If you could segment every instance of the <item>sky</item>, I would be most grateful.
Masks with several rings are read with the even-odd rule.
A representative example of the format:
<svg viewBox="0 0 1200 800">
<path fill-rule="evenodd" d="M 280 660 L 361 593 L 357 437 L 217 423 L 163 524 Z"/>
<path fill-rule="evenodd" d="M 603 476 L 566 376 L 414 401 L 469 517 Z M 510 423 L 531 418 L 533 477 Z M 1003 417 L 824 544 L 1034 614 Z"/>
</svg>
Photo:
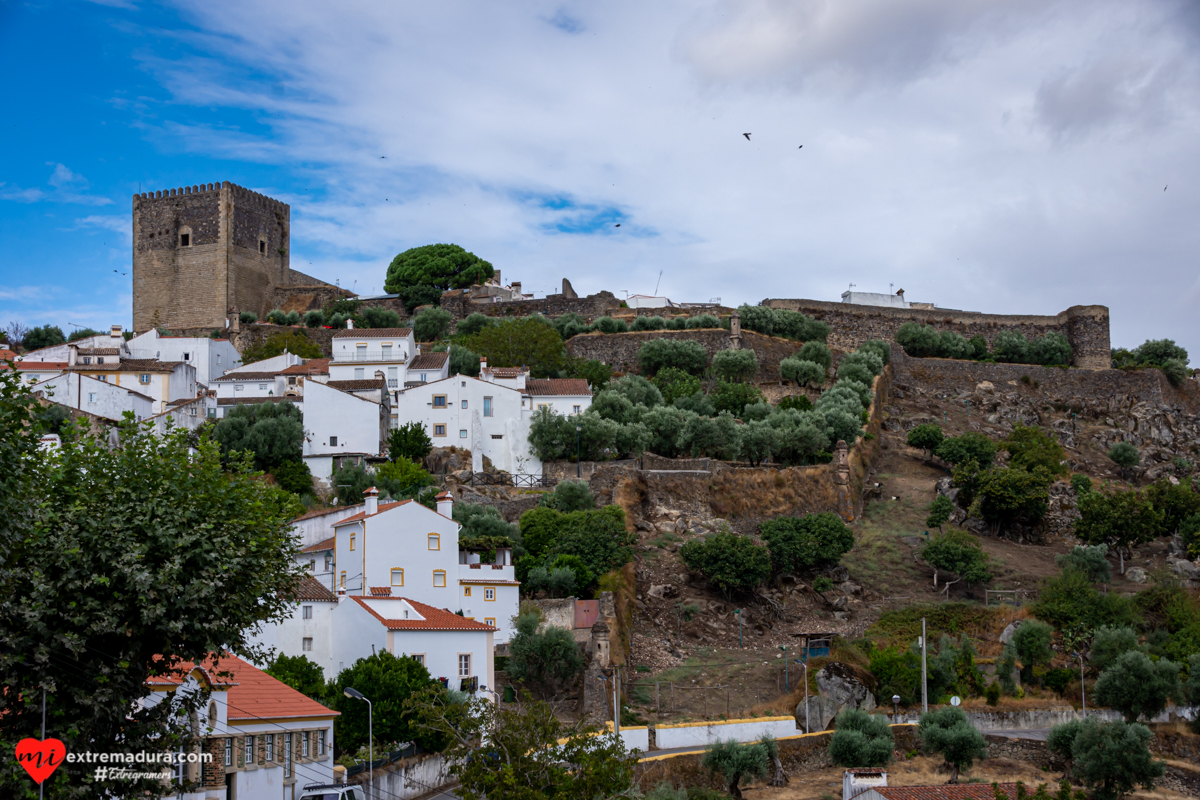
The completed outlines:
<svg viewBox="0 0 1200 800">
<path fill-rule="evenodd" d="M 885 292 L 903 288 L 908 299 L 988 313 L 1053 314 L 1082 303 L 1109 306 L 1114 347 L 1170 337 L 1200 356 L 1200 29 L 1200 4 L 1184 0 L 699 0 L 488 3 L 276 0 L 0 0 L 0 154 L 0 323 L 97 327 L 131 323 L 131 197 L 136 192 L 229 180 L 291 204 L 292 267 L 364 294 L 380 293 L 390 259 L 407 248 L 435 242 L 459 243 L 541 298 L 569 277 L 578 293 L 650 294 L 735 305 L 789 297 L 836 301 L 844 291 Z"/>
</svg>

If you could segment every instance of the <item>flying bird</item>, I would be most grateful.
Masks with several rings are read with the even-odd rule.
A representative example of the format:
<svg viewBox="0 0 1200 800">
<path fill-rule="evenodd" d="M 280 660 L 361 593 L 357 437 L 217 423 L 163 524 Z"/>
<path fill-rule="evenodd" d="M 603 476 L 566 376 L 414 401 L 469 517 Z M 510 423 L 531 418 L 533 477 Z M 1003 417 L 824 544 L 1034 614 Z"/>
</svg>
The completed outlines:
<svg viewBox="0 0 1200 800">
<path fill-rule="evenodd" d="M 621 225 L 622 224 L 618 223 L 614 226 L 616 227 L 620 227 Z"/>
<path fill-rule="evenodd" d="M 801 145 L 797 148 L 799 149 L 802 149 L 803 145 Z"/>
<path fill-rule="evenodd" d="M 749 141 L 751 137 L 751 133 L 743 133 L 743 136 Z"/>
<path fill-rule="evenodd" d="M 1167 186 L 1164 186 L 1164 193 L 1167 189 Z"/>
<path fill-rule="evenodd" d="M 382 156 L 379 158 L 383 159 L 386 159 L 386 156 Z"/>
</svg>

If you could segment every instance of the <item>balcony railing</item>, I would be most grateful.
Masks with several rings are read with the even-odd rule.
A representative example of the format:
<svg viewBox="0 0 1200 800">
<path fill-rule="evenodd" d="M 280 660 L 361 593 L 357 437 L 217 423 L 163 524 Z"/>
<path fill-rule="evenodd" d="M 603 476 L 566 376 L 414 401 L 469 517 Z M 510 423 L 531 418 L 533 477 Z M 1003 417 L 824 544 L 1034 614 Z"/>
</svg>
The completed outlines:
<svg viewBox="0 0 1200 800">
<path fill-rule="evenodd" d="M 405 363 L 408 359 L 403 351 L 394 353 L 381 350 L 367 351 L 359 350 L 353 353 L 334 353 L 333 363 L 360 362 L 374 362 Z"/>
</svg>

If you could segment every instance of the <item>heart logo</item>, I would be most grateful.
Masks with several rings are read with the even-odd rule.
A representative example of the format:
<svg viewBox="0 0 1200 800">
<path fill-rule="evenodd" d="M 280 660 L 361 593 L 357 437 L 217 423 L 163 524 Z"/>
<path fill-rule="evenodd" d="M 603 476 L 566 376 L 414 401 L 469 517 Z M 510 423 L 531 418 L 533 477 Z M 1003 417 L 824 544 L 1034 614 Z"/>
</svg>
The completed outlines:
<svg viewBox="0 0 1200 800">
<path fill-rule="evenodd" d="M 36 783 L 41 784 L 55 771 L 65 758 L 65 746 L 63 742 L 54 738 L 43 740 L 31 738 L 25 738 L 16 745 L 15 752 L 18 761 Z"/>
</svg>

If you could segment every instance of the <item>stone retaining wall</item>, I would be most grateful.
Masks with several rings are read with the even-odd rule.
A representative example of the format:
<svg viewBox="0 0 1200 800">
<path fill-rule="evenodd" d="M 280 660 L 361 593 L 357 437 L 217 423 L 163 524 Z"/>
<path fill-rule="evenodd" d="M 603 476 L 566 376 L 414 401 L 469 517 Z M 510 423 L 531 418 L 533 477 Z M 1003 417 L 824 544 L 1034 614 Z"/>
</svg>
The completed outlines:
<svg viewBox="0 0 1200 800">
<path fill-rule="evenodd" d="M 679 339 L 698 342 L 705 348 L 709 361 L 718 352 L 731 347 L 730 332 L 723 329 L 693 329 L 680 331 L 643 331 L 611 334 L 593 333 L 574 336 L 565 343 L 571 357 L 598 360 L 608 365 L 616 372 L 638 372 L 637 354 L 643 343 L 658 338 Z M 776 382 L 780 380 L 779 365 L 782 360 L 798 351 L 803 343 L 742 330 L 740 348 L 753 350 L 758 358 L 759 368 L 754 381 Z"/>
<path fill-rule="evenodd" d="M 515 301 L 489 302 L 476 302 L 471 298 L 469 289 L 447 291 L 442 295 L 440 306 L 451 313 L 456 319 L 461 319 L 473 313 L 481 313 L 489 316 L 518 317 L 533 314 L 541 314 L 554 317 L 569 313 L 577 313 L 589 322 L 603 316 L 609 316 L 620 310 L 620 302 L 611 292 L 603 291 L 583 298 L 566 296 L 562 294 L 549 295 L 544 298 Z"/>
</svg>

